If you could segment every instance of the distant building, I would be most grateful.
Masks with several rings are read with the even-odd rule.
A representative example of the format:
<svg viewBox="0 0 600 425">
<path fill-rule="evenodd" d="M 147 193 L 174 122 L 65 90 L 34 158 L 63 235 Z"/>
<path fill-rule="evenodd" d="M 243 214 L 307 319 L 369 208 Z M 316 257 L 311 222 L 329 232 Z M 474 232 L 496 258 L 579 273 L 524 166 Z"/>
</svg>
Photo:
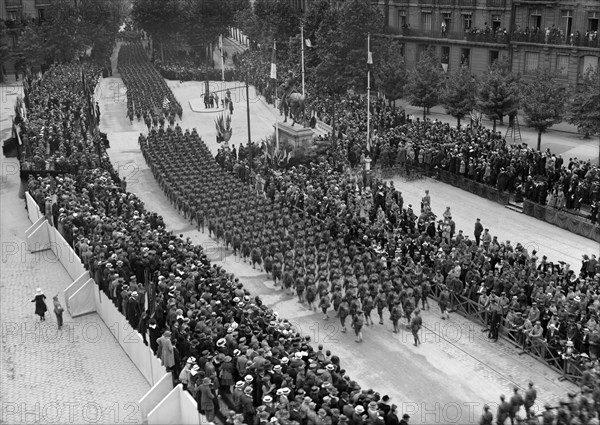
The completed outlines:
<svg viewBox="0 0 600 425">
<path fill-rule="evenodd" d="M 600 0 L 563 1 L 555 0 L 379 0 L 374 2 L 380 8 L 387 21 L 385 33 L 398 41 L 408 66 L 414 66 L 421 52 L 431 47 L 440 58 L 440 62 L 447 72 L 452 72 L 462 65 L 468 65 L 474 74 L 481 74 L 495 61 L 503 57 L 508 59 L 513 72 L 526 75 L 541 67 L 556 71 L 571 83 L 575 83 L 588 67 L 598 68 L 600 57 L 600 41 L 598 37 L 598 25 L 600 14 Z"/>
</svg>

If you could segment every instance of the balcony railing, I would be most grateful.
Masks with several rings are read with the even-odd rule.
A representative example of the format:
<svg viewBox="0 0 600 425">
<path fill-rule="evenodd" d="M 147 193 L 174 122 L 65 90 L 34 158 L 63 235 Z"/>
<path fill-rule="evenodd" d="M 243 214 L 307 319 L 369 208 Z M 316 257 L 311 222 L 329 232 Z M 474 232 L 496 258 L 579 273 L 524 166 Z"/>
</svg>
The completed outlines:
<svg viewBox="0 0 600 425">
<path fill-rule="evenodd" d="M 580 32 L 576 32 L 567 37 L 559 29 L 551 32 L 547 35 L 544 31 L 532 32 L 516 31 L 511 34 L 511 40 L 515 42 L 523 42 L 539 44 L 554 45 L 576 46 L 596 48 L 600 47 L 600 40 L 597 33 L 598 32 L 581 34 Z"/>
<path fill-rule="evenodd" d="M 506 0 L 487 0 L 487 6 L 488 8 L 492 7 L 499 8 L 506 8 Z"/>
<path fill-rule="evenodd" d="M 6 4 L 6 9 L 8 10 L 22 8 L 22 0 L 5 0 Z"/>
<path fill-rule="evenodd" d="M 404 28 L 388 27 L 388 33 L 410 37 L 422 37 L 453 40 L 465 40 L 471 42 L 508 44 L 509 38 L 508 34 L 488 32 L 476 30 L 461 32 L 451 32 L 447 31 L 443 33 L 440 31 L 429 30 L 431 31 L 408 28 Z"/>
<path fill-rule="evenodd" d="M 50 6 L 52 2 L 52 0 L 35 0 L 35 6 L 37 7 L 41 7 Z"/>
</svg>

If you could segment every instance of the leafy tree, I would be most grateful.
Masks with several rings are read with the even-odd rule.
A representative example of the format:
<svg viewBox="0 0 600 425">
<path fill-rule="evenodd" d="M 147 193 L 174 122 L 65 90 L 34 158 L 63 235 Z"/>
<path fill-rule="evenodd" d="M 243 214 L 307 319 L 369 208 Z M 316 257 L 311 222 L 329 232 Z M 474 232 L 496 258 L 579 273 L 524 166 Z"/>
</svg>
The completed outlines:
<svg viewBox="0 0 600 425">
<path fill-rule="evenodd" d="M 367 0 L 348 0 L 343 5 L 340 11 L 330 12 L 321 23 L 316 35 L 318 40 L 317 53 L 321 62 L 317 67 L 318 85 L 330 87 L 338 86 L 365 88 L 366 84 L 367 60 L 367 37 L 369 33 L 374 34 L 380 31 L 382 18 L 380 11 Z"/>
<path fill-rule="evenodd" d="M 204 1 L 196 1 L 182 11 L 185 23 L 182 30 L 185 38 L 188 42 L 195 50 L 199 51 L 211 44 L 215 45 L 219 35 L 227 33 L 227 28 L 232 24 L 234 13 L 232 8 L 234 3 L 223 0 L 206 0 Z"/>
<path fill-rule="evenodd" d="M 566 87 L 559 83 L 555 74 L 551 73 L 547 70 L 540 70 L 533 77 L 522 84 L 523 105 L 522 106 L 527 123 L 538 131 L 537 150 L 541 150 L 541 135 L 549 128 L 553 125 L 562 121 L 565 113 L 565 105 L 567 98 L 567 92 Z"/>
<path fill-rule="evenodd" d="M 39 27 L 29 26 L 24 29 L 19 38 L 19 54 L 15 61 L 20 67 L 39 68 L 46 60 L 47 51 L 44 46 L 44 42 L 41 28 Z"/>
<path fill-rule="evenodd" d="M 300 30 L 300 17 L 296 11 L 291 7 L 291 3 L 286 0 L 255 0 L 250 8 L 244 8 L 238 11 L 235 17 L 234 21 L 253 42 L 263 45 L 270 45 L 274 41 L 281 43 L 286 42 L 288 38 L 296 35 Z"/>
<path fill-rule="evenodd" d="M 441 100 L 446 112 L 457 119 L 457 125 L 460 126 L 460 121 L 472 111 L 476 104 L 477 85 L 468 67 L 463 66 L 455 72 L 451 74 L 446 83 L 445 88 L 442 93 Z"/>
<path fill-rule="evenodd" d="M 151 35 L 154 41 L 160 44 L 161 50 L 161 58 L 164 63 L 164 46 L 177 32 L 181 25 L 181 18 L 183 14 L 181 10 L 182 4 L 179 0 L 134 0 L 131 15 L 135 23 Z"/>
<path fill-rule="evenodd" d="M 84 50 L 86 44 L 85 23 L 82 21 L 80 11 L 74 2 L 67 0 L 56 0 L 48 9 L 45 22 L 39 28 L 41 32 L 39 35 L 44 40 L 43 45 L 47 55 L 55 62 L 68 62 L 80 56 Z"/>
<path fill-rule="evenodd" d="M 588 68 L 580 83 L 575 88 L 575 94 L 569 103 L 568 122 L 577 126 L 579 132 L 587 137 L 591 135 L 600 135 L 600 73 L 598 68 L 594 69 Z"/>
<path fill-rule="evenodd" d="M 114 37 L 125 17 L 126 11 L 122 0 L 78 0 L 80 7 L 78 8 L 81 18 L 81 24 L 80 31 L 84 44 L 88 46 L 92 46 L 92 57 L 100 62 L 107 60 L 110 55 L 114 41 Z"/>
<path fill-rule="evenodd" d="M 395 101 L 402 98 L 407 80 L 407 73 L 404 60 L 400 53 L 400 46 L 393 42 L 389 42 L 387 39 L 382 43 L 378 43 L 374 55 L 374 64 L 373 73 L 375 77 L 375 82 L 392 105 L 395 105 Z"/>
<path fill-rule="evenodd" d="M 477 99 L 477 106 L 480 111 L 488 116 L 493 122 L 493 131 L 496 131 L 496 124 L 497 120 L 502 120 L 502 116 L 512 114 L 517 111 L 519 104 L 519 88 L 517 82 L 511 73 L 506 73 L 500 64 L 490 67 L 486 73 L 484 73 L 479 81 L 479 85 Z"/>
<path fill-rule="evenodd" d="M 423 107 L 423 118 L 425 119 L 430 108 L 438 104 L 444 80 L 444 75 L 439 61 L 432 49 L 428 49 L 422 53 L 414 69 L 409 72 L 407 85 L 405 89 L 408 94 L 408 99 L 410 104 L 416 106 Z"/>
</svg>

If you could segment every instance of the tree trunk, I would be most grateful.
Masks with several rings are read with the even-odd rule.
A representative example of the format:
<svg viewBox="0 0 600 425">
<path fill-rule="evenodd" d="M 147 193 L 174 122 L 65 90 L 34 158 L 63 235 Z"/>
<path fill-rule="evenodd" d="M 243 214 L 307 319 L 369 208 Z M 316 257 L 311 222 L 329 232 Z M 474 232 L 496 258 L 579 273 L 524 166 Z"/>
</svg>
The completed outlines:
<svg viewBox="0 0 600 425">
<path fill-rule="evenodd" d="M 426 113 L 427 109 L 424 105 L 423 110 L 423 119 L 425 122 L 426 118 Z"/>
<path fill-rule="evenodd" d="M 538 135 L 537 146 L 537 150 L 540 151 L 541 149 L 541 143 L 542 129 L 538 130 Z"/>
<path fill-rule="evenodd" d="M 457 128 L 460 128 L 461 122 L 461 118 L 459 117 L 457 117 Z"/>
<path fill-rule="evenodd" d="M 496 130 L 496 120 L 494 117 L 493 122 L 493 131 L 495 134 Z"/>
<path fill-rule="evenodd" d="M 165 63 L 164 50 L 164 42 L 161 42 L 161 59 L 163 65 Z"/>
</svg>

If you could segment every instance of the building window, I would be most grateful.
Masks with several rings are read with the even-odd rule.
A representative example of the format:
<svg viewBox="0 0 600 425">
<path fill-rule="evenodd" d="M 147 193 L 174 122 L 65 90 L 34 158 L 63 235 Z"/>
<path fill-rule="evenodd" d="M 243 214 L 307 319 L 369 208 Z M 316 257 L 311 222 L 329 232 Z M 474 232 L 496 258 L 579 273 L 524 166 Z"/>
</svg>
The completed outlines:
<svg viewBox="0 0 600 425">
<path fill-rule="evenodd" d="M 589 12 L 588 19 L 588 31 L 591 33 L 598 31 L 599 23 L 599 19 L 600 13 L 598 12 Z"/>
<path fill-rule="evenodd" d="M 442 15 L 442 20 L 441 27 L 442 33 L 446 33 L 450 30 L 451 20 L 451 12 L 443 12 Z"/>
<path fill-rule="evenodd" d="M 532 31 L 536 29 L 540 29 L 542 26 L 542 15 L 540 9 L 532 9 L 530 15 L 530 21 L 529 26 Z"/>
<path fill-rule="evenodd" d="M 532 73 L 536 71 L 538 69 L 539 65 L 539 53 L 537 52 L 526 52 L 525 55 L 525 65 L 524 72 L 527 73 Z"/>
<path fill-rule="evenodd" d="M 399 43 L 399 52 L 400 56 L 404 57 L 405 55 L 405 44 L 403 43 Z"/>
<path fill-rule="evenodd" d="M 44 20 L 45 18 L 45 10 L 43 8 L 39 8 L 38 11 L 38 17 L 40 20 Z"/>
<path fill-rule="evenodd" d="M 423 31 L 431 31 L 432 29 L 432 15 L 431 11 L 423 11 L 422 14 L 422 27 L 421 27 Z"/>
<path fill-rule="evenodd" d="M 448 46 L 442 46 L 441 49 L 441 62 L 444 72 L 448 72 L 449 65 L 450 47 Z"/>
<path fill-rule="evenodd" d="M 407 28 L 407 21 L 406 10 L 399 10 L 401 9 L 397 10 L 398 21 L 397 22 L 397 27 L 401 29 L 403 28 Z"/>
<path fill-rule="evenodd" d="M 463 65 L 469 67 L 470 65 L 470 49 L 468 48 L 463 48 L 461 51 L 461 65 Z"/>
<path fill-rule="evenodd" d="M 9 10 L 8 13 L 9 20 L 16 21 L 18 16 L 17 12 L 13 10 Z"/>
<path fill-rule="evenodd" d="M 572 32 L 572 28 L 573 12 L 572 10 L 563 10 L 562 13 L 562 29 L 564 32 L 566 37 L 570 36 Z"/>
<path fill-rule="evenodd" d="M 492 29 L 494 33 L 498 31 L 502 26 L 502 16 L 499 14 L 493 14 L 491 18 Z"/>
<path fill-rule="evenodd" d="M 489 53 L 489 64 L 492 65 L 499 59 L 499 51 L 497 50 L 490 50 Z"/>
<path fill-rule="evenodd" d="M 580 58 L 580 73 L 581 75 L 585 75 L 588 71 L 590 68 L 594 72 L 597 68 L 598 70 L 598 65 L 600 61 L 600 58 L 597 56 L 585 56 Z"/>
<path fill-rule="evenodd" d="M 566 77 L 568 74 L 569 60 L 569 56 L 567 55 L 557 55 L 556 68 L 558 75 Z"/>
<path fill-rule="evenodd" d="M 464 13 L 463 15 L 462 13 L 463 27 L 464 31 L 470 31 L 472 27 L 472 14 L 470 13 Z"/>
</svg>

